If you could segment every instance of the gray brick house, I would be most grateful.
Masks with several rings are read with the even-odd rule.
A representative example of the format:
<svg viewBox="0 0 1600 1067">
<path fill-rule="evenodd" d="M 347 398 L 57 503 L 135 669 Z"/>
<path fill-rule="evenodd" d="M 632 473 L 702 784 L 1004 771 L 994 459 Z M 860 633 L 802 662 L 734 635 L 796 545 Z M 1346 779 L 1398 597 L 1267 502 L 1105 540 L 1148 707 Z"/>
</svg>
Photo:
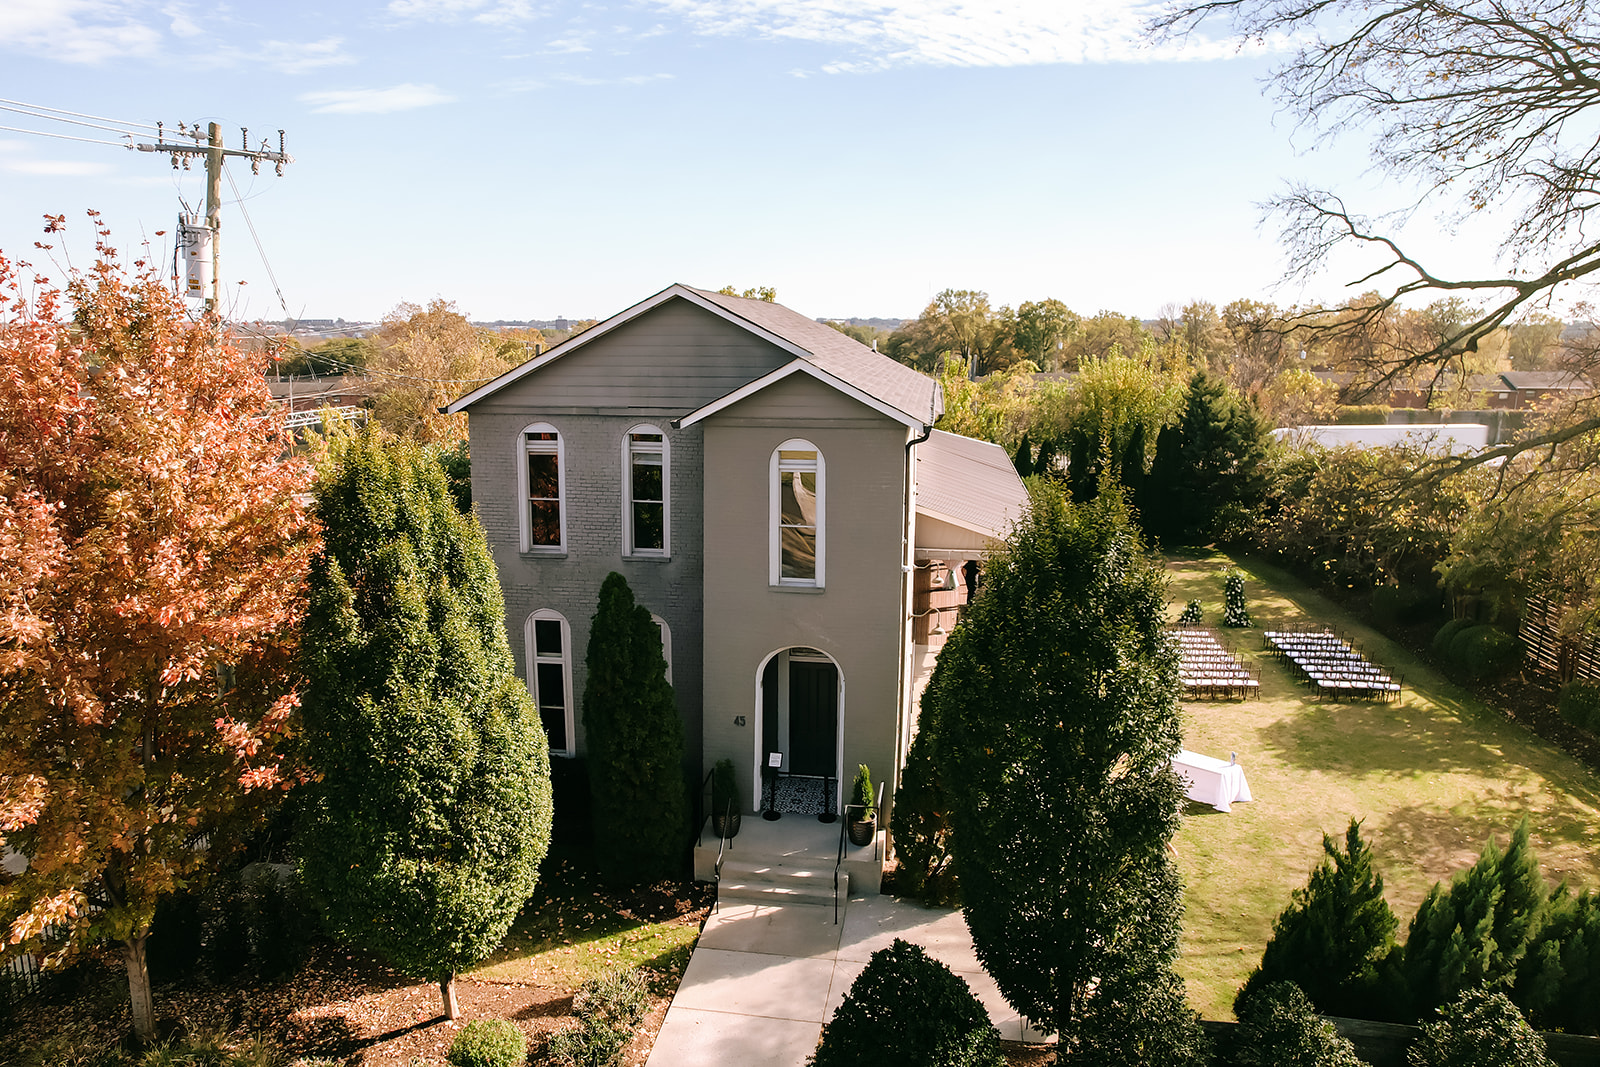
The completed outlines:
<svg viewBox="0 0 1600 1067">
<path fill-rule="evenodd" d="M 999 447 L 931 429 L 943 405 L 937 382 L 781 305 L 673 285 L 531 360 L 447 407 L 468 414 L 474 500 L 489 537 L 504 588 L 508 633 L 557 757 L 585 750 L 579 711 L 589 624 L 604 576 L 618 570 L 659 622 L 696 779 L 723 757 L 734 761 L 748 813 L 776 803 L 780 783 L 788 801 L 837 811 L 855 765 L 866 763 L 891 794 L 913 730 L 919 687 L 970 589 L 974 562 L 1025 507 L 1025 490 Z"/>
</svg>

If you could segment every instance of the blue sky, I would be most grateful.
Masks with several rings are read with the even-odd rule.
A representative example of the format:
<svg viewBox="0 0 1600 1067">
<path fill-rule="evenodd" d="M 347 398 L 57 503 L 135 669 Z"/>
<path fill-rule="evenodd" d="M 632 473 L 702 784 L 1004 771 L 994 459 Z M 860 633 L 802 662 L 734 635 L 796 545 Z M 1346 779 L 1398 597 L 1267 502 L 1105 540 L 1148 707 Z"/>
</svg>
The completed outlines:
<svg viewBox="0 0 1600 1067">
<path fill-rule="evenodd" d="M 286 130 L 293 162 L 282 177 L 229 164 L 244 203 L 223 209 L 223 277 L 235 316 L 274 319 L 285 315 L 245 222 L 253 224 L 291 316 L 376 318 L 401 301 L 451 300 L 476 319 L 606 316 L 676 281 L 708 287 L 774 285 L 781 301 L 810 315 L 912 317 L 943 287 L 985 289 L 996 305 L 1055 296 L 1084 315 L 1105 308 L 1146 317 L 1187 300 L 1341 298 L 1351 265 L 1303 290 L 1274 289 L 1282 256 L 1257 207 L 1292 178 L 1339 187 L 1364 207 L 1396 194 L 1364 171 L 1366 144 L 1356 135 L 1326 148 L 1278 112 L 1262 83 L 1275 55 L 1212 38 L 1153 48 L 1139 35 L 1150 8 L 1131 0 L 549 0 L 419 0 L 198 4 L 137 0 L 6 0 L 0 7 L 0 98 L 134 123 L 221 121 L 229 147 Z M 165 157 L 0 129 L 0 250 L 49 267 L 34 245 L 45 213 L 68 215 L 67 247 L 81 261 L 90 241 L 82 210 L 103 210 L 121 247 L 167 246 L 180 199 L 204 202 L 202 170 L 174 173 Z M 1419 247 L 1457 259 L 1485 256 L 1481 240 L 1448 238 L 1427 214 L 1411 227 Z M 0 125 L 111 140 L 119 134 L 0 112 Z"/>
</svg>

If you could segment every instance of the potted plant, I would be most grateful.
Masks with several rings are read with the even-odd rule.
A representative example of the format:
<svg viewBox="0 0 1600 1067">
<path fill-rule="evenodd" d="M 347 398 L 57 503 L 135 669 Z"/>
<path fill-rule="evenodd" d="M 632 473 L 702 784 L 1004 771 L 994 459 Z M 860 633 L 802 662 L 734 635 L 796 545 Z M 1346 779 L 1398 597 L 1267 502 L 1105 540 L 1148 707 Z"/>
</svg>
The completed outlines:
<svg viewBox="0 0 1600 1067">
<path fill-rule="evenodd" d="M 712 780 L 712 808 L 713 828 L 720 837 L 732 838 L 737 835 L 741 822 L 733 761 L 723 758 L 714 765 Z"/>
<path fill-rule="evenodd" d="M 855 776 L 849 810 L 848 837 L 854 846 L 865 846 L 872 843 L 876 834 L 876 810 L 873 803 L 873 789 L 868 766 L 859 765 Z"/>
</svg>

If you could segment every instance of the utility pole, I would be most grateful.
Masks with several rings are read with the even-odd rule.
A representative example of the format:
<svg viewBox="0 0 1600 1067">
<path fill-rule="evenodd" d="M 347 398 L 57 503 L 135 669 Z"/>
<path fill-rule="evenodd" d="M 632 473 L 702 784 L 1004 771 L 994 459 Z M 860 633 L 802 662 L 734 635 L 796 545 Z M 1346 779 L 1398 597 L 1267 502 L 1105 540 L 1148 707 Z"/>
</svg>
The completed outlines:
<svg viewBox="0 0 1600 1067">
<path fill-rule="evenodd" d="M 135 144 L 138 151 L 169 154 L 174 169 L 178 169 L 181 156 L 186 170 L 188 156 L 203 156 L 207 174 L 207 195 L 204 228 L 209 244 L 209 280 L 202 293 L 206 310 L 220 313 L 220 222 L 222 167 L 226 156 L 250 159 L 252 173 L 258 173 L 261 161 L 274 162 L 277 175 L 282 175 L 284 164 L 294 162 L 284 149 L 284 130 L 279 130 L 279 146 L 276 152 L 270 150 L 265 140 L 253 151 L 248 145 L 248 129 L 241 129 L 242 147 L 238 150 L 226 149 L 223 145 L 220 124 L 210 122 L 203 139 L 199 126 L 179 124 L 179 136 L 185 140 L 168 141 L 163 124 L 158 123 L 158 137 L 155 144 Z"/>
</svg>

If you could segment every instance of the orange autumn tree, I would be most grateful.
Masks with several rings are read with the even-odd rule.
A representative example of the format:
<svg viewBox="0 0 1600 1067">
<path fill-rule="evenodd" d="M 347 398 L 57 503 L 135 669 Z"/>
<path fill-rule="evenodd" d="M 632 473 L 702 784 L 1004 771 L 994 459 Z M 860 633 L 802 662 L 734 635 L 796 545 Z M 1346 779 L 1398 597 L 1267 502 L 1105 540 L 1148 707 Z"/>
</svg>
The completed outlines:
<svg viewBox="0 0 1600 1067">
<path fill-rule="evenodd" d="M 134 1030 L 147 1038 L 155 1022 L 144 948 L 158 899 L 197 880 L 220 859 L 247 815 L 260 812 L 299 772 L 285 761 L 297 713 L 289 646 L 303 612 L 305 575 L 315 540 L 304 497 L 311 475 L 306 464 L 287 455 L 282 416 L 272 412 L 261 366 L 233 346 L 218 319 L 192 321 L 145 261 L 121 268 L 102 228 L 92 269 L 72 272 L 64 294 L 0 255 L 0 846 L 23 854 L 28 868 L 0 889 L 0 954 L 40 953 L 49 967 L 100 937 L 121 942 L 128 969 Z"/>
</svg>

